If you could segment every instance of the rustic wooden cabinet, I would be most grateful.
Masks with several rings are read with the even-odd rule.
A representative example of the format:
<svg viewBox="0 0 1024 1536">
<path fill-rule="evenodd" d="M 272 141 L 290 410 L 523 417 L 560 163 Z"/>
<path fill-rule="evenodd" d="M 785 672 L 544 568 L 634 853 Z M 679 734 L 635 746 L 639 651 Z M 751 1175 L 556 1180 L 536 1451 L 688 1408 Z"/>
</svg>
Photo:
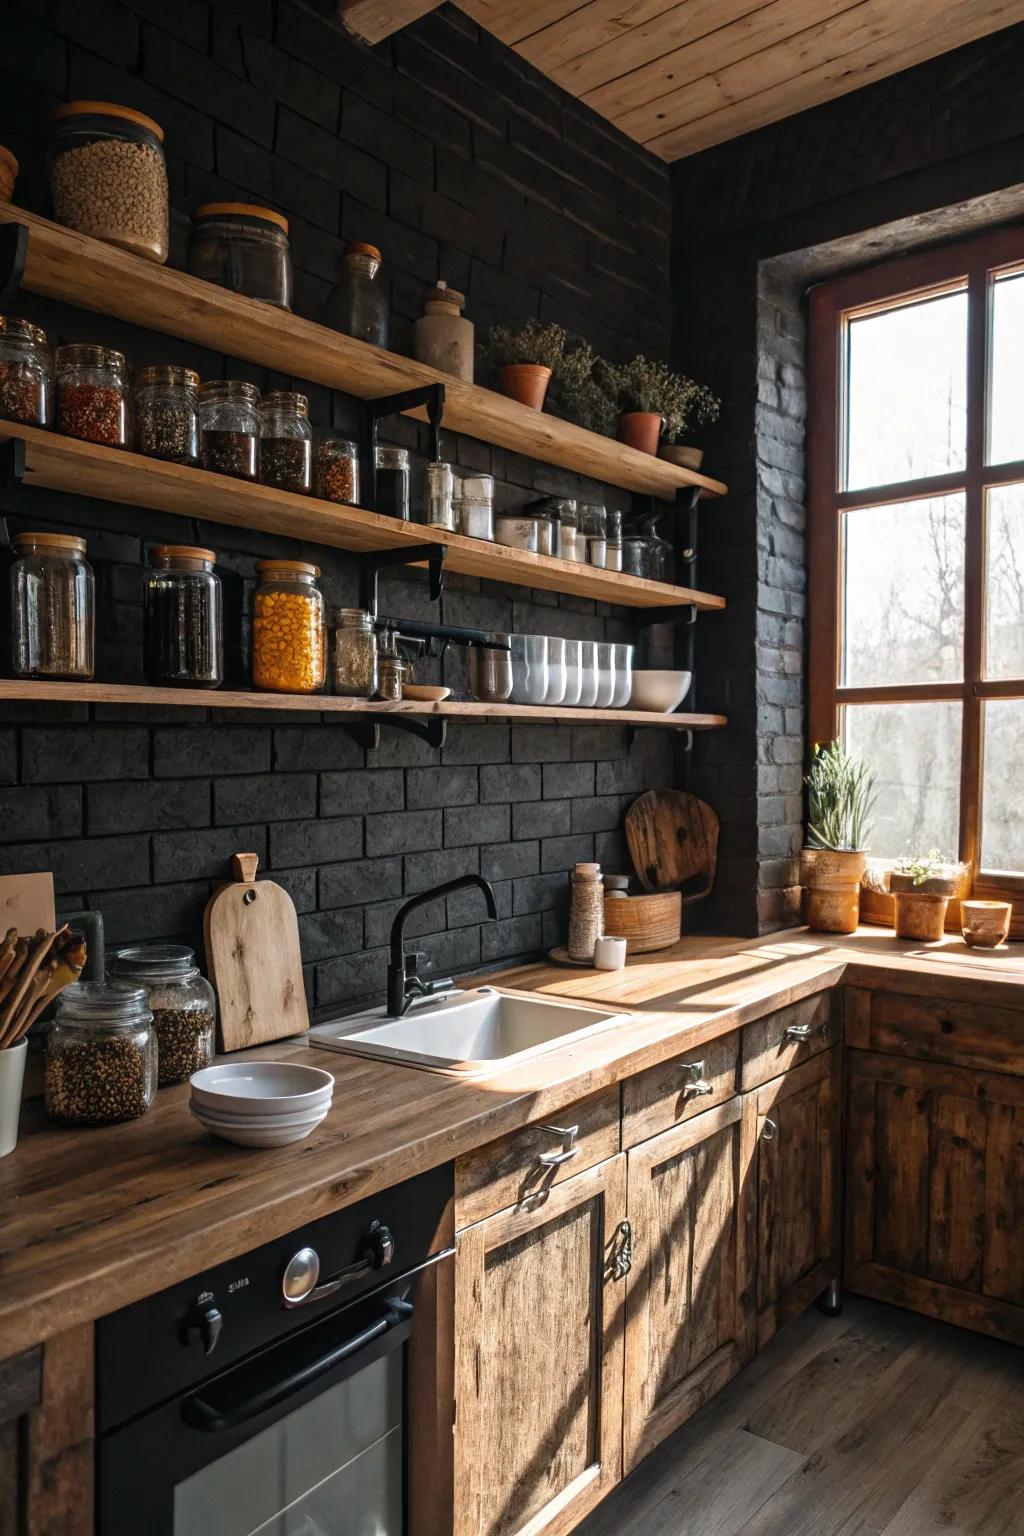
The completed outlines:
<svg viewBox="0 0 1024 1536">
<path fill-rule="evenodd" d="M 91 1536 L 93 1529 L 93 1329 L 85 1324 L 0 1364 L 0 1536 Z"/>
</svg>

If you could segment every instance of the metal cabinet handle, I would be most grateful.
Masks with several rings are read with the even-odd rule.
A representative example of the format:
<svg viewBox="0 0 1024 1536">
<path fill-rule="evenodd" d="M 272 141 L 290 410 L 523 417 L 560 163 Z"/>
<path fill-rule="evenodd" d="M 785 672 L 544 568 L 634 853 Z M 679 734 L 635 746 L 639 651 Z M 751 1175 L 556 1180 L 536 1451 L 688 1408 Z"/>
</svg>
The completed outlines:
<svg viewBox="0 0 1024 1536">
<path fill-rule="evenodd" d="M 766 1118 L 762 1132 L 762 1139 L 766 1142 L 772 1141 L 776 1138 L 778 1131 L 777 1124 L 769 1118 Z"/>
<path fill-rule="evenodd" d="M 612 1278 L 616 1280 L 623 1279 L 631 1271 L 633 1259 L 633 1229 L 630 1220 L 624 1220 L 619 1223 L 613 1240 L 612 1267 Z"/>
<path fill-rule="evenodd" d="M 785 1029 L 783 1038 L 803 1042 L 808 1040 L 816 1033 L 825 1038 L 828 1033 L 828 1025 L 827 1021 L 815 1026 L 808 1024 L 792 1024 Z"/>
<path fill-rule="evenodd" d="M 714 1085 L 704 1077 L 705 1062 L 701 1060 L 684 1064 L 684 1069 L 691 1074 L 689 1082 L 684 1085 L 683 1096 L 706 1096 L 714 1093 Z"/>
<path fill-rule="evenodd" d="M 560 1151 L 538 1154 L 538 1160 L 542 1166 L 550 1168 L 561 1166 L 575 1158 L 579 1150 L 575 1143 L 579 1130 L 579 1126 L 560 1127 L 551 1125 L 540 1125 L 536 1128 L 560 1139 L 562 1144 Z"/>
</svg>

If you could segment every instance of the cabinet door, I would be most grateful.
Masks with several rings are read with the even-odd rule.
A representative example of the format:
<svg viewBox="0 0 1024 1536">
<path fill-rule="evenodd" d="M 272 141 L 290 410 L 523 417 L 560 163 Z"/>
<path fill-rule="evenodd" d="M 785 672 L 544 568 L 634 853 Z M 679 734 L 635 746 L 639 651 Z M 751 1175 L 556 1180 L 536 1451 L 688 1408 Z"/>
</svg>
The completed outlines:
<svg viewBox="0 0 1024 1536">
<path fill-rule="evenodd" d="M 849 1052 L 846 1280 L 850 1288 L 953 1323 L 1024 1344 L 1024 1080 L 974 1069 L 920 1062 L 862 1051 Z"/>
<path fill-rule="evenodd" d="M 754 1350 L 752 1270 L 755 1203 L 753 1164 L 756 1129 L 755 1095 L 737 1098 L 633 1148 L 628 1154 L 627 1200 L 634 1259 L 628 1278 L 625 1350 L 624 1461 L 626 1472 L 733 1377 Z"/>
<path fill-rule="evenodd" d="M 545 1199 L 489 1217 L 459 1234 L 456 1264 L 455 1413 L 455 1536 L 557 1536 L 572 1529 L 622 1476 L 622 1345 L 625 1273 L 628 1263 L 628 1230 L 625 1226 L 625 1157 L 618 1155 L 550 1190 Z"/>
<path fill-rule="evenodd" d="M 758 1241 L 757 1248 L 758 1346 L 763 1346 L 784 1323 L 801 1312 L 839 1274 L 839 1156 L 840 1141 L 839 1048 L 835 1047 L 756 1090 L 757 1130 Z"/>
</svg>

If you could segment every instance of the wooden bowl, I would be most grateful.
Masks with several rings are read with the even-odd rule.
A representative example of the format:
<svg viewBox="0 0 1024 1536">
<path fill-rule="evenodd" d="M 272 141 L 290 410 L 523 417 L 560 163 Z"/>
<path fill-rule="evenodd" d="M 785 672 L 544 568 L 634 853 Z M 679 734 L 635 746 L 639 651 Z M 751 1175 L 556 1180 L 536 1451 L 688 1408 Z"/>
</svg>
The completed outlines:
<svg viewBox="0 0 1024 1536">
<path fill-rule="evenodd" d="M 679 939 L 681 931 L 682 897 L 680 891 L 632 896 L 613 896 L 604 898 L 604 933 L 609 936 L 624 937 L 627 941 L 627 955 L 646 953 L 669 947 Z"/>
<path fill-rule="evenodd" d="M 448 698 L 451 692 L 451 687 L 446 687 L 408 683 L 403 685 L 403 698 L 410 701 L 431 702 L 442 702 Z"/>
<path fill-rule="evenodd" d="M 960 904 L 962 931 L 965 942 L 972 947 L 996 947 L 1006 941 L 1009 930 L 1012 908 L 1011 903 L 993 900 L 963 900 Z"/>
</svg>

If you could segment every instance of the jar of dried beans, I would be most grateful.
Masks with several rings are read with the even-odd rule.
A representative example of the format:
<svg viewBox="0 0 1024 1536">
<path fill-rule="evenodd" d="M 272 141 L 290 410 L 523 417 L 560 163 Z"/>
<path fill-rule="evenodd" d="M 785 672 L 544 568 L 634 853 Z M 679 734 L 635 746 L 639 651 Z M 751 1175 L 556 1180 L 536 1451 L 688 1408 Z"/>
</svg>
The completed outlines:
<svg viewBox="0 0 1024 1536">
<path fill-rule="evenodd" d="M 49 160 L 50 188 L 56 221 L 162 264 L 168 256 L 168 185 L 163 149 L 163 130 L 154 120 L 132 109 L 101 101 L 75 101 L 55 109 Z"/>
<path fill-rule="evenodd" d="M 358 505 L 360 486 L 358 448 L 354 442 L 339 436 L 327 436 L 316 441 L 314 449 L 315 471 L 315 494 L 322 499 L 346 505 Z"/>
<path fill-rule="evenodd" d="M 127 441 L 126 370 L 123 354 L 98 345 L 76 344 L 58 347 L 55 362 L 57 400 L 56 425 L 59 432 L 72 437 L 109 446 L 124 447 Z"/>
<path fill-rule="evenodd" d="M 291 560 L 258 562 L 260 582 L 254 597 L 253 624 L 253 683 L 256 688 L 279 692 L 314 693 L 323 687 L 325 679 L 325 637 L 323 596 L 316 584 L 320 572 L 316 565 Z"/>
<path fill-rule="evenodd" d="M 264 396 L 260 409 L 260 482 L 276 489 L 308 495 L 312 487 L 313 433 L 308 414 L 308 399 L 302 394 L 278 389 Z"/>
<path fill-rule="evenodd" d="M 94 576 L 85 556 L 85 540 L 66 534 L 26 532 L 14 536 L 16 557 L 11 568 L 12 593 L 13 669 L 19 678 L 92 679 L 94 669 Z"/>
<path fill-rule="evenodd" d="M 223 619 L 221 583 L 213 567 L 214 551 L 202 547 L 161 545 L 152 551 L 152 567 L 146 576 L 144 634 L 144 670 L 147 682 L 157 686 L 219 687 L 223 677 Z"/>
<path fill-rule="evenodd" d="M 273 209 L 235 202 L 220 202 L 201 205 L 194 212 L 186 267 L 192 275 L 239 293 L 290 311 L 292 294 L 292 272 L 287 219 Z"/>
<path fill-rule="evenodd" d="M 13 316 L 0 316 L 0 417 L 27 425 L 43 427 L 49 424 L 52 381 L 52 362 L 44 331 L 27 321 Z"/>
<path fill-rule="evenodd" d="M 199 390 L 198 411 L 201 462 L 204 469 L 248 480 L 256 480 L 259 460 L 260 418 L 259 410 L 260 394 L 256 386 L 241 381 L 226 380 L 206 382 Z"/>
<path fill-rule="evenodd" d="M 70 1125 L 100 1125 L 136 1119 L 146 1112 L 154 1099 L 157 1080 L 157 1047 L 145 988 L 120 981 L 97 983 L 76 982 L 61 995 L 56 1020 L 47 1038 L 44 1078 L 46 1109 L 51 1118 Z"/>
<path fill-rule="evenodd" d="M 216 1009 L 214 989 L 200 972 L 193 950 L 185 946 L 158 944 L 145 944 L 123 949 L 116 954 L 111 969 L 111 974 L 126 982 L 146 989 L 157 1042 L 158 1087 L 187 1081 L 194 1072 L 209 1066 L 213 1058 Z"/>
<path fill-rule="evenodd" d="M 135 375 L 132 394 L 135 449 L 145 455 L 187 465 L 196 465 L 199 461 L 199 437 L 197 405 L 200 382 L 198 374 L 190 369 L 176 365 L 146 366 Z"/>
</svg>

